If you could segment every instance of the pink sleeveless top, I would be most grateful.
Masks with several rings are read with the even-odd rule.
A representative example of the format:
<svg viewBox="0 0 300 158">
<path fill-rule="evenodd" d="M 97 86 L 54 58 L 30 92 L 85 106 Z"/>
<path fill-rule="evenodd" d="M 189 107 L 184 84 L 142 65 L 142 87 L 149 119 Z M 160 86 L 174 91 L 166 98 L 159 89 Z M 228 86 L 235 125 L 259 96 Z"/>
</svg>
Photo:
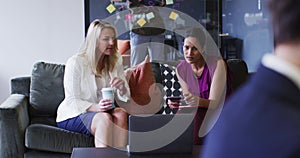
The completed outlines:
<svg viewBox="0 0 300 158">
<path fill-rule="evenodd" d="M 177 67 L 177 71 L 181 78 L 186 82 L 188 86 L 188 90 L 193 94 L 198 96 L 201 98 L 208 99 L 209 97 L 210 89 L 212 81 L 212 78 L 216 68 L 218 59 L 219 60 L 224 60 L 220 57 L 212 56 L 206 56 L 205 59 L 206 59 L 206 63 L 204 67 L 203 71 L 200 77 L 197 77 L 194 73 L 190 64 L 183 60 L 179 63 Z M 203 138 L 198 137 L 198 132 L 201 126 L 203 120 L 208 109 L 204 108 L 198 108 L 196 116 L 195 114 L 194 123 L 194 144 L 202 144 L 203 142 Z M 230 87 L 228 83 L 227 85 L 228 89 L 227 93 L 230 93 Z"/>
</svg>

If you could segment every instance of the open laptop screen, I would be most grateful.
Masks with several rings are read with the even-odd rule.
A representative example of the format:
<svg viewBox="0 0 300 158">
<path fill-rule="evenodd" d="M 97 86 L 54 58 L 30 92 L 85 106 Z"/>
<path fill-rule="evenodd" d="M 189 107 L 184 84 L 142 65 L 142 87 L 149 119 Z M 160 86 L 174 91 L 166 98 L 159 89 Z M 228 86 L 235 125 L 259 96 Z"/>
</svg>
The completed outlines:
<svg viewBox="0 0 300 158">
<path fill-rule="evenodd" d="M 156 114 L 151 116 L 143 115 L 131 115 L 129 118 L 129 131 L 128 150 L 130 154 L 158 153 L 160 154 L 165 153 L 191 153 L 193 146 L 193 114 L 180 114 L 170 115 Z"/>
</svg>

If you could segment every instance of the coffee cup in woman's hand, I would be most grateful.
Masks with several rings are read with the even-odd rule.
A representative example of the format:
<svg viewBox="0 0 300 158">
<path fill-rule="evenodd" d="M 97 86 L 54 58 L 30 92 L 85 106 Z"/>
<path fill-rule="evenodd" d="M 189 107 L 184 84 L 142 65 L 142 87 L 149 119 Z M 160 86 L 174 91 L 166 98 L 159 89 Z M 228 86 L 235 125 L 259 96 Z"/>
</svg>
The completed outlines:
<svg viewBox="0 0 300 158">
<path fill-rule="evenodd" d="M 109 99 L 111 102 L 110 110 L 111 109 L 115 108 L 114 101 L 114 89 L 112 88 L 102 88 L 101 90 L 103 99 Z"/>
</svg>

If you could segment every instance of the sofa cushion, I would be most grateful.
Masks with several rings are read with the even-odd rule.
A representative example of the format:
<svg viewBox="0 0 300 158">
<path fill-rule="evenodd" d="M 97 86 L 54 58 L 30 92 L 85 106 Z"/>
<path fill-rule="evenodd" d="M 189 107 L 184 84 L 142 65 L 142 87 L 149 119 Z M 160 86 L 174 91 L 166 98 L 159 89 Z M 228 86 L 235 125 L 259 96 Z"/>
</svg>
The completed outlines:
<svg viewBox="0 0 300 158">
<path fill-rule="evenodd" d="M 30 122 L 30 124 L 42 124 L 54 126 L 57 126 L 56 119 L 55 117 L 44 117 L 40 116 L 42 117 L 31 117 Z"/>
<path fill-rule="evenodd" d="M 150 62 L 152 67 L 152 71 L 155 79 L 155 82 L 160 84 L 161 86 L 162 83 L 162 79 L 163 81 L 161 73 L 160 64 L 155 62 Z"/>
<path fill-rule="evenodd" d="M 179 96 L 182 94 L 182 90 L 178 81 L 178 79 L 175 72 L 176 68 L 173 66 L 166 64 L 162 64 L 160 65 L 162 78 L 163 78 L 162 83 L 164 91 L 165 91 L 164 99 L 165 101 L 167 97 L 174 96 Z M 172 114 L 177 112 L 177 109 L 170 109 L 169 106 L 168 107 L 166 103 L 164 103 L 164 108 L 162 112 L 164 114 Z"/>
<path fill-rule="evenodd" d="M 55 64 L 42 62 L 37 62 L 34 66 L 32 71 L 30 91 L 30 104 L 29 111 L 30 109 L 30 114 L 34 116 L 56 116 L 56 112 L 59 105 L 64 98 L 63 78 L 64 74 L 64 65 Z"/>
<path fill-rule="evenodd" d="M 149 62 L 149 58 L 146 58 L 143 62 L 134 67 L 125 70 L 126 79 L 127 79 L 130 89 L 131 96 L 131 100 L 130 101 L 126 103 L 122 103 L 122 104 L 129 114 L 152 114 L 158 112 L 161 108 L 163 100 L 162 96 L 161 89 L 156 83 L 157 80 L 160 80 L 157 74 L 157 76 L 154 75 L 155 71 L 156 72 L 160 73 L 160 71 L 155 70 L 154 72 L 153 69 L 154 67 L 155 69 L 157 64 Z"/>
<path fill-rule="evenodd" d="M 128 54 L 129 56 L 130 52 L 130 40 L 117 40 L 118 50 L 121 55 Z"/>
<path fill-rule="evenodd" d="M 129 84 L 131 97 L 137 104 L 141 105 L 145 105 L 149 103 L 151 99 L 149 95 L 149 90 L 151 85 L 155 84 L 155 80 L 154 75 L 152 71 L 152 66 L 149 62 L 145 62 L 145 61 L 140 64 L 132 68 L 125 70 L 125 74 Z"/>
<path fill-rule="evenodd" d="M 228 66 L 232 76 L 232 87 L 234 91 L 238 89 L 241 85 L 247 81 L 248 75 L 248 69 L 247 65 L 245 61 L 241 59 L 228 59 L 227 62 Z"/>
<path fill-rule="evenodd" d="M 73 147 L 93 147 L 94 145 L 94 139 L 92 136 L 88 136 L 83 134 L 73 132 L 62 129 L 52 126 L 40 124 L 32 124 L 26 129 L 25 138 L 25 146 L 30 149 L 55 152 L 70 153 L 72 152 Z"/>
</svg>

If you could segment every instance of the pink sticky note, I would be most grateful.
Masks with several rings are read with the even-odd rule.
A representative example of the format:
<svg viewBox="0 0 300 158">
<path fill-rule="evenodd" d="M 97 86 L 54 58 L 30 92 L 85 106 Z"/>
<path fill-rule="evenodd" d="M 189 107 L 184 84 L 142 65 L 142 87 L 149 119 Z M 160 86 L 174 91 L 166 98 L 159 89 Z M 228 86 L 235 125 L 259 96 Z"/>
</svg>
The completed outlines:
<svg viewBox="0 0 300 158">
<path fill-rule="evenodd" d="M 132 21 L 133 19 L 133 14 L 126 14 L 125 16 L 127 21 Z"/>
</svg>

